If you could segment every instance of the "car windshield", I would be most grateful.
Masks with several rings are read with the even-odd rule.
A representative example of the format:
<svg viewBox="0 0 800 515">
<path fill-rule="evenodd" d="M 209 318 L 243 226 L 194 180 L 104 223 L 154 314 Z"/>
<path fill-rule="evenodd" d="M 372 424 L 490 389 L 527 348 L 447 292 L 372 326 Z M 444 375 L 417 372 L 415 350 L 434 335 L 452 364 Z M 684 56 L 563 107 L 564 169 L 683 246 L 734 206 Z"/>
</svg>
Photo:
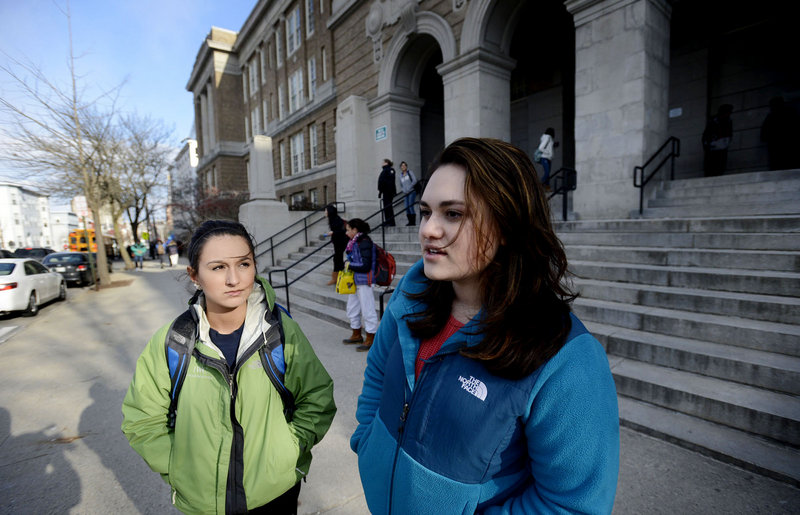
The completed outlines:
<svg viewBox="0 0 800 515">
<path fill-rule="evenodd" d="M 66 264 L 79 264 L 85 261 L 85 257 L 80 254 L 50 254 L 43 260 L 43 264 L 47 265 Z"/>
<path fill-rule="evenodd" d="M 11 274 L 16 266 L 15 263 L 0 263 L 0 276 L 6 276 Z"/>
</svg>

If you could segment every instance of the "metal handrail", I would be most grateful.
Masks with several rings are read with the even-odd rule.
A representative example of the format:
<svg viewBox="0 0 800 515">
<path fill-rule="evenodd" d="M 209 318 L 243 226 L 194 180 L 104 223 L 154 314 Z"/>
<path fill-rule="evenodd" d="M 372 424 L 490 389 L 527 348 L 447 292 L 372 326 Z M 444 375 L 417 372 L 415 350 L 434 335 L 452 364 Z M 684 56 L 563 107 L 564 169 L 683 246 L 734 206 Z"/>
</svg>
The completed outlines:
<svg viewBox="0 0 800 515">
<path fill-rule="evenodd" d="M 274 290 L 281 288 L 285 288 L 286 294 L 286 309 L 291 314 L 289 287 L 333 258 L 332 254 L 290 281 L 288 278 L 288 271 L 320 251 L 332 243 L 331 239 L 311 252 L 295 262 L 284 268 L 272 269 L 268 272 L 268 280 Z M 376 216 L 381 215 L 381 223 L 379 226 L 381 230 L 382 245 L 385 249 L 385 220 L 383 220 L 383 209 L 379 210 L 363 220 L 367 221 Z M 283 273 L 283 284 L 273 284 L 272 277 L 273 273 Z M 392 205 L 393 209 L 401 203 L 404 203 L 406 197 L 413 192 L 410 192 L 397 198 Z M 370 231 L 374 233 L 374 229 Z"/>
<path fill-rule="evenodd" d="M 577 173 L 574 169 L 566 167 L 562 167 L 551 176 L 549 182 L 555 184 L 548 198 L 548 201 L 560 193 L 562 196 L 562 213 L 563 221 L 568 221 L 568 192 L 576 190 L 577 186 Z"/>
<path fill-rule="evenodd" d="M 674 180 L 675 162 L 675 158 L 680 156 L 680 140 L 672 135 L 643 165 L 634 167 L 633 183 L 635 187 L 640 189 L 639 215 L 643 214 L 644 189 L 647 184 L 661 169 L 668 159 L 670 162 L 670 180 Z M 665 156 L 661 160 L 645 179 L 644 171 L 662 152 L 669 144 L 670 152 Z"/>
<path fill-rule="evenodd" d="M 325 220 L 324 216 L 309 224 L 308 220 L 319 212 L 323 211 L 325 208 L 324 206 L 315 210 L 296 222 L 282 229 L 256 245 L 256 249 L 269 241 L 270 245 L 269 248 L 255 255 L 256 260 L 268 252 L 271 254 L 271 266 L 275 266 L 275 248 L 297 236 L 300 232 L 304 232 L 305 245 L 309 245 L 308 234 L 309 227 Z M 302 228 L 297 230 L 282 240 L 275 244 L 274 240 L 281 234 L 290 230 L 299 224 L 303 224 Z M 336 206 L 338 212 L 346 212 L 346 203 L 337 201 L 326 205 L 332 204 Z"/>
</svg>

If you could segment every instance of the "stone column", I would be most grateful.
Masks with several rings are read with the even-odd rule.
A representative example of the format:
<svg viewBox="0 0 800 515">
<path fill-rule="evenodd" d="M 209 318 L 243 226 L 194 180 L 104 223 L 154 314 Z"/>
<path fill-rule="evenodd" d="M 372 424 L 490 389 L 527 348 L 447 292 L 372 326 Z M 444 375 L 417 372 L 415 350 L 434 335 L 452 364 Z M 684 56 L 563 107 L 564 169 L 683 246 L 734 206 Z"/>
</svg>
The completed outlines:
<svg viewBox="0 0 800 515">
<path fill-rule="evenodd" d="M 445 145 L 463 136 L 499 138 L 506 141 L 510 141 L 510 77 L 516 61 L 505 56 L 495 54 L 480 48 L 477 48 L 438 66 L 437 70 L 443 78 L 445 113 Z"/>
<path fill-rule="evenodd" d="M 406 161 L 412 171 L 421 170 L 420 127 L 420 111 L 424 102 L 422 99 L 395 93 L 388 93 L 369 102 L 370 115 L 373 128 L 387 127 L 386 138 L 380 141 L 376 141 L 374 147 L 377 157 L 376 168 L 378 168 L 382 159 L 389 158 L 394 162 L 395 169 L 399 172 L 399 162 Z M 398 173 L 397 180 L 397 190 L 400 191 Z"/>
<path fill-rule="evenodd" d="M 375 147 L 375 129 L 372 125 L 366 98 L 353 95 L 338 104 L 336 112 L 337 119 L 336 134 L 336 167 L 337 201 L 346 202 L 347 218 L 368 216 L 379 209 L 377 183 L 382 156 L 377 155 Z"/>
<path fill-rule="evenodd" d="M 576 168 L 578 175 L 578 187 L 574 194 L 574 210 L 581 219 L 627 218 L 632 210 L 638 210 L 639 191 L 633 185 L 633 168 L 644 163 L 667 138 L 670 8 L 666 0 L 567 0 L 566 7 L 573 14 L 576 30 L 575 125 Z"/>
<path fill-rule="evenodd" d="M 266 250 L 269 246 L 261 243 L 290 224 L 292 220 L 289 213 L 287 204 L 276 200 L 274 178 L 272 147 L 272 138 L 261 135 L 256 135 L 249 144 L 249 163 L 248 184 L 250 200 L 239 207 L 239 220 L 251 233 L 259 244 L 256 250 L 257 254 Z M 261 265 L 269 264 L 265 262 Z"/>
</svg>

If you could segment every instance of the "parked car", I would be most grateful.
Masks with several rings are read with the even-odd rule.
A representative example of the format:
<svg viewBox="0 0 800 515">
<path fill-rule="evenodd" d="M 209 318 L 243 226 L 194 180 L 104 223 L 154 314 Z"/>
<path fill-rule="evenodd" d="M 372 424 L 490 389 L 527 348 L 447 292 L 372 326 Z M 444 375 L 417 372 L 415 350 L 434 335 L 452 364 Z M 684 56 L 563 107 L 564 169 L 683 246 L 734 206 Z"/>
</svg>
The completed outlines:
<svg viewBox="0 0 800 515">
<path fill-rule="evenodd" d="M 75 283 L 79 285 L 93 284 L 94 280 L 92 276 L 88 253 L 84 252 L 57 252 L 48 255 L 43 259 L 42 264 L 54 272 L 60 273 L 68 283 Z M 92 255 L 96 260 L 96 253 Z"/>
<path fill-rule="evenodd" d="M 14 258 L 29 258 L 41 262 L 43 258 L 49 254 L 56 252 L 52 248 L 30 247 L 22 247 L 24 248 L 19 248 L 14 251 Z"/>
<path fill-rule="evenodd" d="M 35 316 L 38 312 L 39 306 L 54 299 L 65 300 L 67 295 L 66 284 L 62 276 L 58 273 L 50 271 L 40 263 L 32 259 L 6 258 L 0 260 L 0 315 L 16 311 L 23 311 L 23 316 Z"/>
<path fill-rule="evenodd" d="M 11 251 L 9 251 L 4 249 L 0 249 L 0 258 L 12 258 L 14 257 L 14 253 Z"/>
</svg>

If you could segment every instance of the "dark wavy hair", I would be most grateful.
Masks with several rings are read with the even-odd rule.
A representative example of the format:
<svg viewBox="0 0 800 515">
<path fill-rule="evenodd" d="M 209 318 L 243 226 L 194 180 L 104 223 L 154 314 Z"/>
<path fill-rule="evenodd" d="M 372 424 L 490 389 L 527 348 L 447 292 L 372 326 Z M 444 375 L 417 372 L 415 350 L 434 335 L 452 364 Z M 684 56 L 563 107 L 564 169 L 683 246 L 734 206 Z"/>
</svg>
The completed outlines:
<svg viewBox="0 0 800 515">
<path fill-rule="evenodd" d="M 576 296 L 563 282 L 567 269 L 567 259 L 562 245 L 551 226 L 549 205 L 533 164 L 525 153 L 511 144 L 492 139 L 462 138 L 452 143 L 442 151 L 432 169 L 445 165 L 460 166 L 466 171 L 465 192 L 466 216 L 472 217 L 475 234 L 477 263 L 490 250 L 493 241 L 500 241 L 499 249 L 480 275 L 480 288 L 483 301 L 483 318 L 477 332 L 484 337 L 479 344 L 461 350 L 462 355 L 484 362 L 488 370 L 497 375 L 513 379 L 527 376 L 557 353 L 564 344 L 571 327 L 570 303 Z M 412 333 L 420 339 L 431 338 L 440 332 L 450 316 L 454 294 L 451 281 L 431 281 L 425 290 L 410 297 L 421 302 L 422 310 L 405 316 Z"/>
</svg>

